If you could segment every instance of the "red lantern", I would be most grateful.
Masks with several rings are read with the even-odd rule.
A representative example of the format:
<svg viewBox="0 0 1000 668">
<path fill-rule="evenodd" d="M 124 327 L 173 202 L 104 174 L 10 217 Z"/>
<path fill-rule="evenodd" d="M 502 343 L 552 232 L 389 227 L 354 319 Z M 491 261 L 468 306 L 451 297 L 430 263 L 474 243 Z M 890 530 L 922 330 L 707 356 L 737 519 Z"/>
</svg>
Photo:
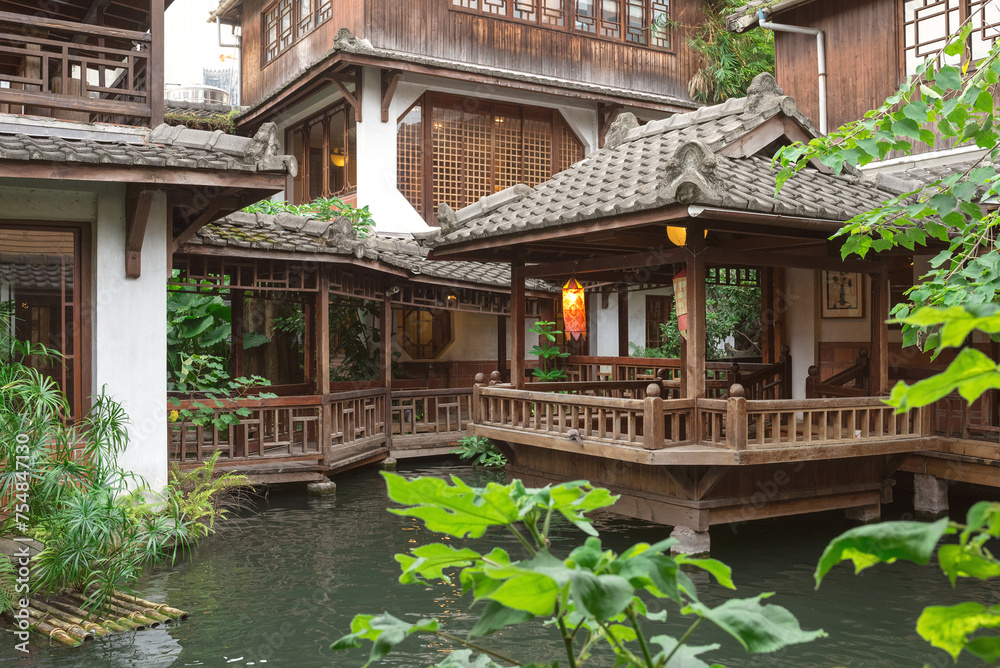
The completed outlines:
<svg viewBox="0 0 1000 668">
<path fill-rule="evenodd" d="M 586 333 L 585 296 L 583 286 L 574 278 L 570 278 L 562 289 L 564 334 L 576 340 Z"/>
<path fill-rule="evenodd" d="M 680 334 L 683 338 L 687 339 L 687 276 L 686 269 L 682 269 L 673 277 L 674 296 L 674 300 L 678 322 L 678 326 Z"/>
</svg>

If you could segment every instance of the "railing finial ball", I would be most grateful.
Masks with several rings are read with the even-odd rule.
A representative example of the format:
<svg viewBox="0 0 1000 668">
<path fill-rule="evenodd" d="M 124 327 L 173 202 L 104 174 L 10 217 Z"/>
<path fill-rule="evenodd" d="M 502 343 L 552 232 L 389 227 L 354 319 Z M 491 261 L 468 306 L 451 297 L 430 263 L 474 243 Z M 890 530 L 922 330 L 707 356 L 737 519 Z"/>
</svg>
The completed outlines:
<svg viewBox="0 0 1000 668">
<path fill-rule="evenodd" d="M 480 385 L 484 384 L 486 379 L 484 374 L 482 373 L 477 373 L 475 376 L 474 382 L 476 385 Z"/>
<path fill-rule="evenodd" d="M 728 394 L 730 398 L 741 398 L 745 396 L 745 389 L 742 384 L 736 383 L 730 386 Z"/>
<path fill-rule="evenodd" d="M 818 376 L 820 371 L 818 366 L 812 365 L 807 369 L 807 374 L 812 377 Z"/>
<path fill-rule="evenodd" d="M 500 381 L 501 377 L 501 375 L 499 371 L 495 370 L 496 371 L 491 372 L 491 380 L 496 381 Z"/>
<path fill-rule="evenodd" d="M 647 386 L 646 391 L 646 396 L 656 398 L 661 396 L 661 388 L 660 384 L 656 383 L 652 383 Z"/>
</svg>

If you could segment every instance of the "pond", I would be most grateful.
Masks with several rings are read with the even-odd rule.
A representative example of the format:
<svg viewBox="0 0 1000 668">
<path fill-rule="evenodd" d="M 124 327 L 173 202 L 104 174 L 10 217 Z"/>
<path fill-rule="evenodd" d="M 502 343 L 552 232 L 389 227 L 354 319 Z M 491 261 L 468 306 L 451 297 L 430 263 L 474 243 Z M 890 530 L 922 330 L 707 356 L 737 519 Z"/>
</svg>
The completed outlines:
<svg viewBox="0 0 1000 668">
<path fill-rule="evenodd" d="M 186 562 L 158 571 L 139 585 L 140 596 L 192 612 L 192 620 L 159 629 L 123 634 L 73 649 L 35 645 L 30 656 L 16 656 L 12 640 L 0 647 L 0 665 L 52 668 L 158 668 L 190 666 L 242 666 L 310 668 L 322 666 L 353 668 L 363 665 L 366 651 L 331 652 L 330 642 L 348 631 L 354 613 L 389 611 L 407 620 L 436 615 L 451 631 L 466 632 L 475 621 L 457 583 L 428 586 L 400 586 L 394 554 L 435 539 L 414 520 L 387 513 L 384 486 L 376 470 L 368 468 L 339 476 L 337 497 L 314 498 L 276 493 L 259 502 L 258 513 L 245 513 L 220 536 L 209 540 Z M 818 592 L 813 590 L 812 572 L 828 539 L 851 526 L 839 512 L 744 524 L 734 529 L 723 526 L 712 529 L 713 556 L 733 566 L 740 597 L 775 591 L 774 601 L 791 609 L 807 629 L 824 628 L 831 637 L 770 655 L 746 656 L 735 641 L 703 624 L 695 634 L 695 644 L 722 643 L 722 648 L 706 657 L 729 666 L 807 667 L 952 665 L 949 656 L 926 645 L 914 631 L 916 617 L 925 604 L 948 605 L 971 599 L 995 605 L 1000 586 L 964 582 L 954 591 L 935 566 L 922 568 L 909 564 L 879 566 L 855 577 L 847 564 L 836 568 Z M 486 641 L 491 647 L 525 660 L 555 660 L 562 646 L 544 627 L 528 625 L 500 632 Z M 619 551 L 636 542 L 664 539 L 667 527 L 605 514 L 596 521 L 606 546 Z M 425 666 L 451 647 L 433 638 L 412 638 L 383 665 Z M 483 472 L 437 461 L 401 468 L 403 475 L 459 475 L 473 484 L 484 484 Z M 563 555 L 582 539 L 582 533 L 567 527 L 555 532 L 553 551 Z M 699 589 L 704 601 L 715 605 L 729 595 L 719 587 L 700 580 Z M 677 636 L 688 626 L 682 618 L 662 623 L 662 631 Z M 515 553 L 517 544 L 500 534 L 495 542 Z M 889 509 L 901 514 L 907 506 L 901 501 Z M 591 665 L 612 665 L 609 659 Z"/>
</svg>

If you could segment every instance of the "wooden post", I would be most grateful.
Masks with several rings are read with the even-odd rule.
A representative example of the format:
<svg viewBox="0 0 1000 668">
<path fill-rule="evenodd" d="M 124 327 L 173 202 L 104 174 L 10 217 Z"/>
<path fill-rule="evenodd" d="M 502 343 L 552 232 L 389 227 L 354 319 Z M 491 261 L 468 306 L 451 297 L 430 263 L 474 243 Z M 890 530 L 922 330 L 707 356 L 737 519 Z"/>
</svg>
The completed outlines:
<svg viewBox="0 0 1000 668">
<path fill-rule="evenodd" d="M 314 360 L 314 354 L 316 342 L 316 329 L 314 316 L 315 312 L 314 305 L 305 302 L 303 305 L 304 337 L 303 335 L 304 382 L 308 384 L 316 391 L 315 381 L 316 377 L 315 373 L 316 367 Z"/>
<path fill-rule="evenodd" d="M 664 449 L 665 444 L 665 418 L 663 410 L 663 400 L 661 396 L 661 387 L 659 383 L 652 383 L 647 386 L 644 402 L 643 425 L 643 448 L 650 450 Z"/>
<path fill-rule="evenodd" d="M 147 74 L 148 100 L 151 110 L 150 126 L 154 128 L 163 123 L 165 110 L 164 93 L 165 84 L 164 75 L 165 60 L 164 55 L 164 0 L 150 0 L 150 53 L 149 70 Z"/>
<path fill-rule="evenodd" d="M 805 389 L 805 397 L 809 399 L 817 398 L 816 384 L 819 382 L 819 366 L 813 365 L 808 368 Z"/>
<path fill-rule="evenodd" d="M 380 359 L 380 374 L 385 390 L 385 428 L 386 444 L 391 450 L 392 444 L 392 414 L 393 416 L 391 390 L 392 380 L 391 376 L 392 356 L 392 338 L 394 331 L 392 325 L 392 304 L 390 295 L 384 295 L 381 306 L 380 317 L 380 337 L 382 349 Z"/>
<path fill-rule="evenodd" d="M 482 418 L 481 393 L 481 388 L 486 381 L 484 374 L 478 373 L 475 377 L 473 388 L 472 401 L 472 424 L 479 424 Z"/>
<path fill-rule="evenodd" d="M 790 348 L 786 345 L 782 345 L 780 349 L 779 364 L 782 364 L 781 373 L 781 382 L 780 386 L 781 394 L 780 399 L 792 399 L 792 359 L 790 353 Z"/>
<path fill-rule="evenodd" d="M 525 280 L 523 274 L 524 263 L 521 251 L 515 250 L 512 257 L 511 266 L 511 319 L 512 339 L 511 362 L 511 381 L 516 389 L 524 389 L 525 383 L 525 310 L 526 306 L 525 291 Z"/>
<path fill-rule="evenodd" d="M 617 294 L 618 324 L 618 355 L 621 357 L 629 357 L 629 296 L 627 290 L 619 290 Z"/>
<path fill-rule="evenodd" d="M 232 377 L 237 378 L 245 375 L 245 354 L 243 344 L 243 337 L 245 330 L 245 290 L 231 290 L 231 324 Z"/>
<path fill-rule="evenodd" d="M 873 396 L 883 396 L 888 393 L 888 309 L 888 283 L 886 273 L 883 266 L 882 272 L 870 274 L 869 279 L 871 283 L 871 314 L 872 350 L 870 358 L 871 390 Z"/>
<path fill-rule="evenodd" d="M 761 322 L 762 326 L 761 337 L 762 363 L 773 364 L 775 359 L 774 348 L 775 333 L 774 328 L 775 315 L 774 304 L 774 271 L 770 268 L 758 269 L 761 285 Z"/>
<path fill-rule="evenodd" d="M 705 397 L 706 387 L 706 310 L 705 306 L 706 270 L 702 252 L 705 248 L 704 231 L 700 226 L 692 226 L 687 230 L 688 254 L 686 263 L 687 275 L 687 337 L 685 343 L 687 350 L 685 369 L 687 380 L 687 390 L 685 398 Z"/>
<path fill-rule="evenodd" d="M 508 382 L 509 378 L 509 366 L 507 358 L 507 320 L 508 316 L 497 315 L 497 356 L 498 370 L 501 375 L 501 381 Z"/>
<path fill-rule="evenodd" d="M 727 447 L 732 450 L 745 450 L 747 445 L 747 434 L 748 430 L 747 419 L 747 408 L 743 385 L 739 384 L 734 384 L 729 389 L 727 403 Z"/>
<path fill-rule="evenodd" d="M 324 398 L 320 413 L 320 424 L 319 433 L 321 441 L 321 451 L 324 455 L 324 460 L 329 464 L 332 454 L 332 407 L 329 401 L 330 389 L 330 350 L 329 327 L 329 277 L 327 271 L 321 271 L 319 277 L 319 289 L 316 296 L 315 316 L 314 320 L 315 324 L 316 356 L 315 367 L 316 389 L 318 394 Z"/>
</svg>

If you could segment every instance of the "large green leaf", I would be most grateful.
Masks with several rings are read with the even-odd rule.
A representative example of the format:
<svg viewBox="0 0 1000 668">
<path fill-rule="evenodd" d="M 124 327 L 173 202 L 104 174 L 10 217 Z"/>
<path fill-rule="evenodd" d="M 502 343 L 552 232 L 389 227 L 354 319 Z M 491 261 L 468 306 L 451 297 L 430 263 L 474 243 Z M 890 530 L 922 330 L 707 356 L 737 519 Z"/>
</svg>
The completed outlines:
<svg viewBox="0 0 1000 668">
<path fill-rule="evenodd" d="M 419 547 L 411 551 L 411 555 L 401 554 L 395 555 L 395 559 L 400 563 L 403 571 L 399 581 L 403 584 L 410 584 L 416 582 L 422 582 L 426 579 L 440 579 L 446 581 L 451 581 L 443 572 L 444 568 L 468 567 L 476 560 L 481 559 L 481 555 L 470 548 L 457 549 L 441 543 L 435 543 Z"/>
<path fill-rule="evenodd" d="M 664 668 L 710 668 L 710 665 L 701 660 L 698 656 L 703 653 L 720 649 L 718 644 L 704 646 L 683 646 L 674 654 L 669 663 L 664 664 Z M 662 650 L 652 658 L 658 667 L 677 646 L 678 640 L 665 635 L 650 637 L 650 644 L 661 646 Z"/>
<path fill-rule="evenodd" d="M 438 629 L 438 621 L 433 619 L 423 619 L 412 625 L 387 613 L 378 616 L 368 615 L 356 615 L 351 624 L 351 633 L 340 638 L 331 645 L 331 649 L 337 650 L 361 647 L 361 640 L 367 640 L 374 643 L 366 666 L 385 657 L 395 646 L 414 633 L 432 633 Z"/>
<path fill-rule="evenodd" d="M 967 644 L 969 635 L 980 629 L 1000 627 L 1000 612 L 997 607 L 988 608 L 980 603 L 966 602 L 953 606 L 932 606 L 925 608 L 917 623 L 917 632 L 932 645 L 946 651 L 956 659 Z"/>
<path fill-rule="evenodd" d="M 574 569 L 570 571 L 571 595 L 577 611 L 585 612 L 596 620 L 605 621 L 624 611 L 633 598 L 633 588 L 629 581 L 622 577 L 614 575 L 597 575 L 584 569 Z"/>
<path fill-rule="evenodd" d="M 762 605 L 761 601 L 773 594 L 763 594 L 753 598 L 743 599 L 732 599 L 714 608 L 710 608 L 701 602 L 693 602 L 681 611 L 685 614 L 696 614 L 711 621 L 738 640 L 749 653 L 763 653 L 772 652 L 793 644 L 806 643 L 827 635 L 823 630 L 803 631 L 792 613 L 783 607 L 770 604 Z"/>
<path fill-rule="evenodd" d="M 849 559 L 854 563 L 856 573 L 879 563 L 894 563 L 898 558 L 924 565 L 928 563 L 938 542 L 948 528 L 948 518 L 943 518 L 933 523 L 911 522 L 886 522 L 854 528 L 833 539 L 824 551 L 817 566 L 815 578 L 817 588 L 833 566 Z"/>
<path fill-rule="evenodd" d="M 496 601 L 490 600 L 486 604 L 478 620 L 470 632 L 470 636 L 483 636 L 491 634 L 509 625 L 526 622 L 533 618 L 532 614 L 524 611 L 511 609 Z"/>
<path fill-rule="evenodd" d="M 479 655 L 473 656 L 472 650 L 466 649 L 462 649 L 449 653 L 447 657 L 438 663 L 434 664 L 434 668 L 500 668 L 500 665 L 491 660 L 487 655 Z"/>
<path fill-rule="evenodd" d="M 996 664 L 1000 659 L 1000 637 L 996 636 L 980 636 L 967 642 L 965 649 L 985 662 L 991 664 Z"/>
<path fill-rule="evenodd" d="M 409 507 L 389 510 L 395 514 L 416 517 L 423 520 L 429 530 L 457 537 L 481 537 L 489 527 L 510 525 L 518 520 L 518 509 L 510 498 L 510 489 L 492 482 L 482 489 L 472 488 L 456 477 L 452 477 L 452 485 L 440 478 L 424 477 L 409 480 L 395 474 L 383 472 L 391 500 Z"/>
<path fill-rule="evenodd" d="M 678 565 L 687 565 L 695 567 L 705 571 L 712 575 L 720 585 L 732 590 L 737 589 L 732 579 L 732 568 L 720 561 L 713 559 L 701 559 L 688 557 L 687 555 L 678 555 L 676 558 Z"/>
<path fill-rule="evenodd" d="M 680 584 L 681 574 L 676 560 L 662 553 L 677 541 L 673 539 L 668 539 L 654 545 L 640 543 L 630 548 L 610 565 L 610 570 L 628 580 L 633 587 L 645 589 L 654 595 L 660 597 L 666 596 L 679 603 L 682 601 L 680 594 Z"/>
<path fill-rule="evenodd" d="M 1000 576 L 1000 564 L 994 559 L 976 553 L 972 547 L 953 544 L 940 546 L 938 553 L 938 559 L 940 567 L 954 586 L 958 577 L 969 577 L 984 580 Z"/>
<path fill-rule="evenodd" d="M 893 389 L 887 403 L 897 408 L 897 412 L 904 412 L 911 409 L 928 405 L 957 390 L 970 404 L 987 390 L 1000 388 L 1000 372 L 997 364 L 982 352 L 974 348 L 963 348 L 945 371 L 911 385 L 900 381 Z"/>
</svg>

